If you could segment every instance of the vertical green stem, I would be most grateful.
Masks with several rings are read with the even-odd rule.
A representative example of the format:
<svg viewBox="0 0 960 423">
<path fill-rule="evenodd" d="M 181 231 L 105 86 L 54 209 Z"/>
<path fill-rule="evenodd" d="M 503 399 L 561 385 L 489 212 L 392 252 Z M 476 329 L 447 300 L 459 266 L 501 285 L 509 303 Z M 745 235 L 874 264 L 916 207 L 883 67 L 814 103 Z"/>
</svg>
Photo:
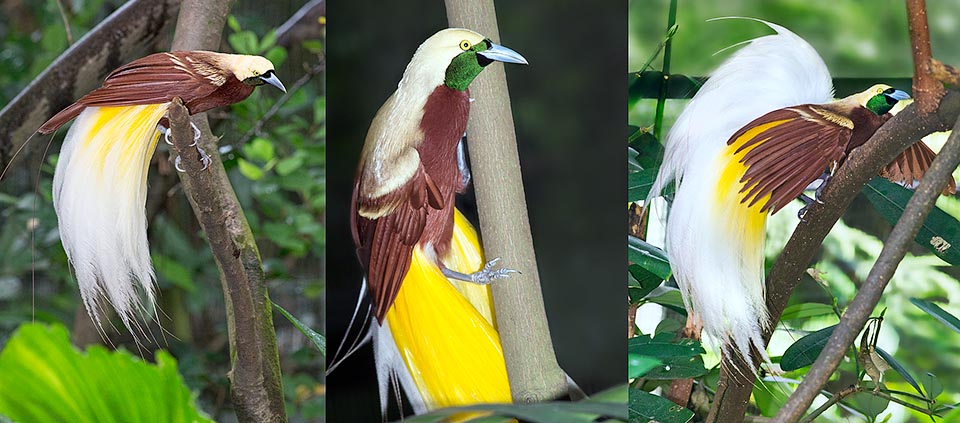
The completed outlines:
<svg viewBox="0 0 960 423">
<path fill-rule="evenodd" d="M 660 141 L 661 137 L 664 109 L 665 105 L 670 74 L 670 63 L 672 47 L 672 37 L 667 37 L 665 42 L 663 64 L 662 69 L 663 79 L 661 82 L 656 111 L 654 133 L 655 137 Z M 677 4 L 677 0 L 671 0 L 668 18 L 667 32 L 669 32 L 676 22 Z"/>
</svg>

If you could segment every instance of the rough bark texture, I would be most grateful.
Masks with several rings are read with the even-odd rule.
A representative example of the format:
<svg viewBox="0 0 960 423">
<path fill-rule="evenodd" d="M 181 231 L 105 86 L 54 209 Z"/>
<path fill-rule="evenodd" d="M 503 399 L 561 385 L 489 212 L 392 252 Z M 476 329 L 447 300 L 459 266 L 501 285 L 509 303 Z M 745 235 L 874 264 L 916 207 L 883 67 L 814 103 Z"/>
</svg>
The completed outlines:
<svg viewBox="0 0 960 423">
<path fill-rule="evenodd" d="M 520 403 L 544 401 L 564 396 L 567 392 L 565 377 L 557 362 L 550 335 L 543 302 L 521 175 L 511 108 L 503 64 L 492 64 L 471 85 L 471 94 L 476 100 L 472 105 L 467 129 L 471 161 L 485 254 L 488 259 L 499 257 L 503 266 L 522 272 L 494 283 L 492 288 L 498 324 L 514 401 Z M 500 40 L 493 0 L 445 0 L 450 26 L 473 29 L 497 42 Z"/>
<path fill-rule="evenodd" d="M 149 45 L 169 22 L 174 18 L 179 7 L 180 0 L 133 0 L 123 6 L 98 25 L 72 46 L 27 86 L 23 91 L 0 111 L 0 169 L 5 168 L 14 154 L 38 127 L 54 114 L 69 105 L 75 100 L 98 86 L 107 73 L 123 64 L 143 55 Z M 25 154 L 47 143 L 35 141 L 20 153 Z"/>
<path fill-rule="evenodd" d="M 211 154 L 212 164 L 203 171 L 196 148 L 188 146 L 193 142 L 193 132 L 190 127 L 186 109 L 181 102 L 173 102 L 169 112 L 175 150 L 182 158 L 182 166 L 187 172 L 179 174 L 185 192 L 209 242 L 220 272 L 227 317 L 231 356 L 231 369 L 228 375 L 231 382 L 231 395 L 239 422 L 285 422 L 286 418 L 281 385 L 279 359 L 269 300 L 257 245 L 217 152 L 217 138 L 212 135 L 205 114 L 194 115 L 193 121 L 201 130 L 200 147 Z M 224 24 L 233 0 L 184 0 L 171 50 L 217 50 Z"/>
</svg>

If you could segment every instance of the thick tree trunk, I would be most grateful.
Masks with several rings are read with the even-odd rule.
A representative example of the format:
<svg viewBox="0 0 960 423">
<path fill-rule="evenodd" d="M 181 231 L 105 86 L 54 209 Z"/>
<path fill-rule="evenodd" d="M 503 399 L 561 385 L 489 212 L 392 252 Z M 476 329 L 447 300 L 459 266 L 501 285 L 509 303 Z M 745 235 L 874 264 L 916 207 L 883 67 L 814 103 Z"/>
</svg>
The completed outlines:
<svg viewBox="0 0 960 423">
<path fill-rule="evenodd" d="M 492 288 L 499 331 L 514 401 L 522 403 L 550 400 L 566 395 L 565 377 L 557 362 L 550 335 L 545 312 L 522 182 L 512 114 L 503 65 L 490 65 L 471 85 L 471 96 L 477 100 L 472 104 L 468 127 L 468 141 L 485 255 L 488 259 L 500 257 L 503 266 L 521 271 L 494 283 Z M 445 0 L 450 26 L 471 28 L 498 42 L 500 38 L 492 0 Z"/>
<path fill-rule="evenodd" d="M 272 320 L 272 310 L 265 283 L 260 255 L 252 233 L 217 152 L 217 137 L 212 136 L 205 113 L 196 115 L 191 119 L 203 132 L 198 146 L 211 154 L 212 162 L 207 170 L 202 170 L 196 149 L 190 146 L 193 140 L 186 109 L 180 102 L 173 102 L 169 112 L 175 150 L 181 157 L 186 173 L 179 173 L 184 190 L 205 233 L 220 271 L 227 317 L 231 357 L 230 381 L 233 404 L 240 422 L 286 422 L 276 337 Z M 218 50 L 222 31 L 232 0 L 184 0 L 171 50 Z"/>
</svg>

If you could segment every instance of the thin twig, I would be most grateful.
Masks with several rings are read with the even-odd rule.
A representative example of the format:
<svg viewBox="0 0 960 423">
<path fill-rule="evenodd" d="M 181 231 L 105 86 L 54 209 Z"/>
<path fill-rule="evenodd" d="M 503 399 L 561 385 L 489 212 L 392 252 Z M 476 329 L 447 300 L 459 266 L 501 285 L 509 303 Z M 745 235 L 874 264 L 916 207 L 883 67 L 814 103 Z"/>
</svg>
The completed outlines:
<svg viewBox="0 0 960 423">
<path fill-rule="evenodd" d="M 826 402 L 803 419 L 798 423 L 811 423 L 817 417 L 834 405 L 845 398 L 861 391 L 856 385 L 851 385 L 851 386 L 840 391 L 835 394 Z"/>
<path fill-rule="evenodd" d="M 70 47 L 74 42 L 72 32 L 67 13 L 67 9 L 66 0 L 57 0 L 58 9 L 64 25 L 68 44 Z"/>
</svg>

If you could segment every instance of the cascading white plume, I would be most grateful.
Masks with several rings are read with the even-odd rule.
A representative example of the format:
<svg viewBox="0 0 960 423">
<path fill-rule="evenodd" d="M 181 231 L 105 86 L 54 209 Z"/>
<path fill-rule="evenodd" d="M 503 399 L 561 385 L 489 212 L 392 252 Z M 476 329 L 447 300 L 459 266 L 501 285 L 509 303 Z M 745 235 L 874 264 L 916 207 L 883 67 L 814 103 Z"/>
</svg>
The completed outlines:
<svg viewBox="0 0 960 423">
<path fill-rule="evenodd" d="M 102 327 L 100 299 L 106 299 L 116 310 L 124 325 L 135 335 L 144 332 L 138 321 L 154 306 L 154 276 L 147 239 L 145 208 L 149 164 L 160 135 L 155 124 L 167 112 L 167 103 L 162 104 L 120 107 L 87 107 L 77 118 L 65 137 L 53 179 L 53 202 L 58 217 L 60 237 L 68 258 L 73 266 L 85 308 L 98 326 Z"/>
<path fill-rule="evenodd" d="M 686 307 L 701 319 L 705 331 L 721 343 L 725 354 L 740 353 L 751 366 L 750 371 L 755 371 L 750 352 L 752 344 L 767 362 L 762 335 L 768 316 L 765 301 L 764 262 L 764 232 L 766 213 L 758 213 L 740 202 L 739 187 L 720 187 L 717 183 L 730 177 L 723 172 L 731 165 L 724 148 L 734 133 L 753 120 L 773 110 L 800 104 L 830 102 L 833 96 L 832 80 L 824 62 L 812 47 L 797 35 L 778 25 L 759 20 L 778 33 L 751 40 L 717 68 L 689 103 L 667 135 L 664 160 L 648 200 L 658 196 L 666 184 L 675 180 L 676 190 L 666 223 L 666 250 L 676 279 L 681 289 Z"/>
</svg>

